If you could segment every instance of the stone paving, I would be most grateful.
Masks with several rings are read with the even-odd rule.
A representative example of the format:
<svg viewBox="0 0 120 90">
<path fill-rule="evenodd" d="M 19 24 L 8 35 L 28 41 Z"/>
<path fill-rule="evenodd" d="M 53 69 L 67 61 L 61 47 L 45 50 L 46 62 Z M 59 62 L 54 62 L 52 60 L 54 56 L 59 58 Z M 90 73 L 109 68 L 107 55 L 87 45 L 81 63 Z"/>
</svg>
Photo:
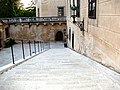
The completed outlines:
<svg viewBox="0 0 120 90">
<path fill-rule="evenodd" d="M 120 88 L 119 84 L 115 82 L 108 77 L 88 63 L 85 61 L 90 59 L 73 51 L 67 48 L 65 48 L 62 46 L 60 47 L 59 45 L 55 47 L 54 48 L 52 44 L 52 49 L 49 50 L 27 61 L 20 65 L 19 65 L 12 69 L 0 75 L 0 90 L 120 90 Z"/>
</svg>

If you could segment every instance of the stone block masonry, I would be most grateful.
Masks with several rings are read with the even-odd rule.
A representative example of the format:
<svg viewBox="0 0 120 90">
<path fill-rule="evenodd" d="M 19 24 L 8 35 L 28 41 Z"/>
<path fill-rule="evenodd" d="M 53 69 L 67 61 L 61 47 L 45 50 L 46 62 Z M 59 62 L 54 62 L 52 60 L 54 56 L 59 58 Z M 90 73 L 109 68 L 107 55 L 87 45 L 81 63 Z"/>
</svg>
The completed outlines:
<svg viewBox="0 0 120 90">
<path fill-rule="evenodd" d="M 60 31 L 63 33 L 63 40 L 66 38 L 64 37 L 66 34 L 66 23 L 38 23 L 40 24 L 36 23 L 38 24 L 32 23 L 34 24 L 27 24 L 19 25 L 21 24 L 15 25 L 10 25 L 10 36 L 14 39 L 21 39 L 32 40 L 47 41 L 55 41 L 56 34 L 59 30 Z"/>
</svg>

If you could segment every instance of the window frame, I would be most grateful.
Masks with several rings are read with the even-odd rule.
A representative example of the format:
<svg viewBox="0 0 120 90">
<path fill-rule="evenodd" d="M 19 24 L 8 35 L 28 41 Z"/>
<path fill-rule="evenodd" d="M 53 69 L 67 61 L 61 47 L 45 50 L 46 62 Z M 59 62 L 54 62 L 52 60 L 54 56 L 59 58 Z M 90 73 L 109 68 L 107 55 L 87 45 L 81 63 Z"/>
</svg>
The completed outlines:
<svg viewBox="0 0 120 90">
<path fill-rule="evenodd" d="M 71 28 L 69 28 L 69 41 L 71 41 Z"/>
<path fill-rule="evenodd" d="M 88 0 L 88 17 L 91 19 L 96 19 L 96 0 Z"/>
<path fill-rule="evenodd" d="M 75 0 L 70 0 L 70 10 L 70 11 L 72 15 L 72 11 L 76 11 L 75 12 L 76 17 L 80 17 L 80 0 L 76 0 L 76 2 L 75 4 Z M 75 6 L 77 8 L 75 10 L 71 9 L 71 7 L 72 7 Z"/>
<path fill-rule="evenodd" d="M 80 0 L 77 0 L 77 8 L 76 13 L 76 17 L 80 17 Z"/>
<path fill-rule="evenodd" d="M 39 8 L 37 9 L 38 13 L 38 17 L 40 17 L 40 9 Z"/>
<path fill-rule="evenodd" d="M 64 7 L 60 6 L 62 7 L 58 7 L 58 16 L 62 17 L 63 15 L 64 17 Z M 61 15 L 60 16 L 60 14 L 61 14 Z"/>
</svg>

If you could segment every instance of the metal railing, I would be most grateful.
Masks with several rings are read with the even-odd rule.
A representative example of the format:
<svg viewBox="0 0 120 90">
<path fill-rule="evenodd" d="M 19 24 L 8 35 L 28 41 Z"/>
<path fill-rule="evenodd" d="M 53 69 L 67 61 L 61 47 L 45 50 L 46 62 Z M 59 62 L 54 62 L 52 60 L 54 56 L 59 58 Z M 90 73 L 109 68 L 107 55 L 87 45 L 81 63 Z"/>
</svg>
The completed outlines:
<svg viewBox="0 0 120 90">
<path fill-rule="evenodd" d="M 31 40 L 18 40 L 16 41 L 20 43 L 17 44 L 19 44 L 21 48 L 21 50 L 18 50 L 22 52 L 20 53 L 18 53 L 22 55 L 22 59 L 26 59 L 26 57 L 35 55 L 39 53 L 43 52 L 49 49 L 50 49 L 50 42 L 37 41 L 33 40 L 35 41 Z M 15 63 L 15 53 L 16 53 L 14 49 L 14 42 L 11 42 L 11 51 L 12 61 L 14 65 Z M 11 41 L 13 41 L 12 38 Z"/>
<path fill-rule="evenodd" d="M 0 20 L 1 20 L 6 23 L 14 23 L 12 24 L 17 23 L 33 23 L 46 22 L 66 22 L 66 17 L 64 16 L 62 17 L 20 17 L 6 18 L 0 18 Z"/>
</svg>

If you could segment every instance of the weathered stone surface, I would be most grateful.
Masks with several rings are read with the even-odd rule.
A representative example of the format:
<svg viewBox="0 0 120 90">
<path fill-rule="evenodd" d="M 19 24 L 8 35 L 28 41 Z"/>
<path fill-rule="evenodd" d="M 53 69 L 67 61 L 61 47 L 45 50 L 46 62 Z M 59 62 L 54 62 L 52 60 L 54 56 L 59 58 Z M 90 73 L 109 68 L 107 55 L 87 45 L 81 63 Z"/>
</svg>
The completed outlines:
<svg viewBox="0 0 120 90">
<path fill-rule="evenodd" d="M 4 41 L 5 41 L 7 37 L 6 38 L 5 28 L 7 28 L 9 26 L 7 25 L 0 20 L 0 49 L 4 47 Z"/>
<path fill-rule="evenodd" d="M 45 26 L 43 22 L 42 24 L 36 25 L 37 24 L 27 25 L 28 24 L 22 25 L 15 25 L 17 26 L 13 25 L 10 25 L 10 34 L 12 38 L 17 39 L 22 39 L 33 40 L 46 41 L 50 41 L 48 40 L 52 41 L 55 41 L 55 37 L 57 32 L 60 31 L 63 33 L 63 37 L 65 40 L 65 37 L 64 37 L 66 34 L 66 24 L 64 23 L 59 23 L 61 24 L 57 23 L 46 23 Z"/>
<path fill-rule="evenodd" d="M 118 7 L 120 6 L 120 1 L 118 0 L 98 0 L 97 2 L 96 15 L 97 15 L 96 19 L 92 19 L 88 18 L 88 0 L 80 0 L 81 4 L 80 5 L 80 13 L 81 19 L 84 18 L 84 22 L 85 26 L 84 28 L 85 30 L 84 35 L 77 26 L 72 23 L 72 19 L 70 19 L 70 13 L 68 13 L 67 17 L 68 19 L 67 24 L 67 28 L 71 28 L 71 29 L 74 34 L 74 50 L 88 56 L 93 59 L 94 59 L 99 62 L 100 62 L 105 65 L 119 72 L 120 72 L 120 24 L 120 19 Z M 68 40 L 68 45 L 71 49 L 72 47 L 72 39 L 71 40 Z M 67 12 L 70 12 L 69 5 L 68 3 L 68 8 Z M 72 35 L 71 34 L 71 39 L 72 37 Z"/>
<path fill-rule="evenodd" d="M 102 68 L 102 66 L 98 65 L 99 64 L 95 62 L 90 59 L 71 50 L 63 47 L 63 43 L 51 43 L 51 49 L 41 54 L 22 64 L 12 69 L 7 72 L 0 75 L 0 89 L 3 90 L 119 90 L 120 88 L 119 84 L 110 78 L 108 77 L 112 74 L 106 75 L 103 74 L 104 70 L 98 70 L 98 68 Z"/>
<path fill-rule="evenodd" d="M 53 17 L 53 16 L 58 16 L 58 7 L 64 7 L 64 16 L 66 16 L 66 0 L 39 0 L 37 1 L 37 5 L 36 6 L 38 7 L 36 8 L 36 15 L 37 17 Z M 39 8 L 39 11 L 38 11 L 38 8 Z M 38 13 L 40 13 L 38 14 Z M 39 15 L 39 16 L 38 15 Z"/>
</svg>

